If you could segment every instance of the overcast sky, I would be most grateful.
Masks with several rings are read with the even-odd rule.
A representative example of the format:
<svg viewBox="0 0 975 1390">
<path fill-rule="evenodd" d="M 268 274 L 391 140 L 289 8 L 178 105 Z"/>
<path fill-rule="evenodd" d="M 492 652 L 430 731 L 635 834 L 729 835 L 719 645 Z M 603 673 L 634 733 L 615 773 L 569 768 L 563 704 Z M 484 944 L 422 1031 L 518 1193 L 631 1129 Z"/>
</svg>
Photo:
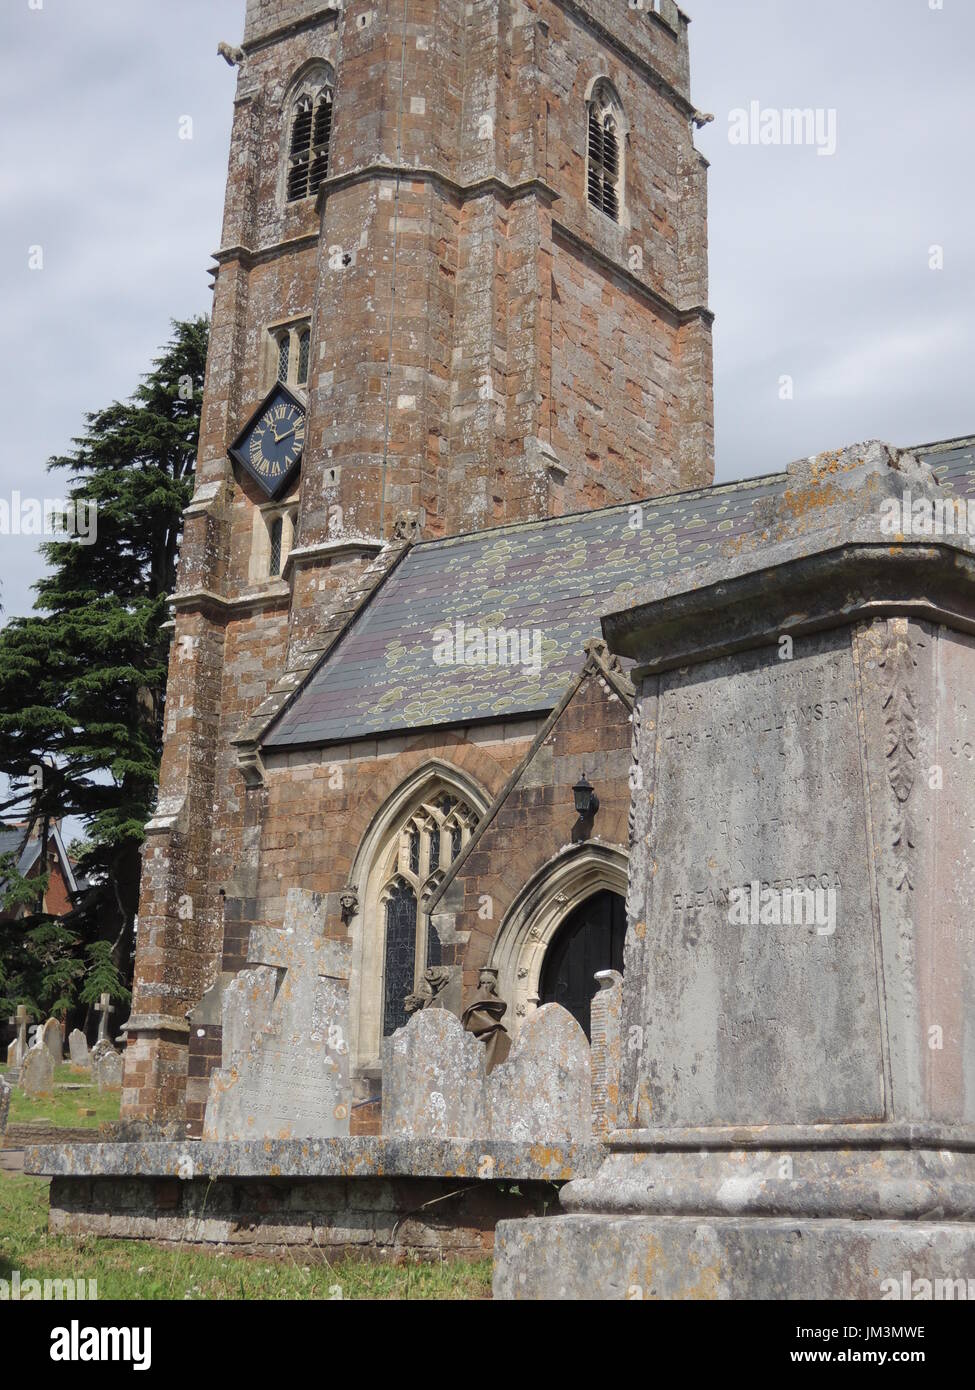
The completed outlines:
<svg viewBox="0 0 975 1390">
<path fill-rule="evenodd" d="M 764 473 L 808 453 L 873 436 L 905 444 L 975 432 L 973 393 L 972 78 L 975 26 L 974 0 L 945 0 L 942 10 L 916 0 L 690 0 L 694 101 L 717 118 L 697 138 L 710 163 L 711 304 L 714 310 L 718 479 Z M 210 308 L 207 267 L 219 237 L 235 74 L 215 53 L 218 40 L 240 41 L 245 0 L 0 0 L 0 300 L 3 306 L 0 495 L 58 496 L 57 484 L 42 471 L 47 456 L 67 449 L 86 412 L 128 395 L 168 334 L 168 321 Z M 754 102 L 764 109 L 808 107 L 835 113 L 836 153 L 821 157 L 814 146 L 741 145 L 731 143 L 729 114 Z M 32 537 L 0 536 L 3 617 L 28 611 L 39 566 Z M 943 246 L 944 270 L 929 269 L 930 247 Z M 43 269 L 29 269 L 31 247 L 42 249 Z M 793 400 L 779 399 L 784 376 L 793 378 Z M 178 138 L 184 116 L 192 117 L 192 140 Z"/>
</svg>

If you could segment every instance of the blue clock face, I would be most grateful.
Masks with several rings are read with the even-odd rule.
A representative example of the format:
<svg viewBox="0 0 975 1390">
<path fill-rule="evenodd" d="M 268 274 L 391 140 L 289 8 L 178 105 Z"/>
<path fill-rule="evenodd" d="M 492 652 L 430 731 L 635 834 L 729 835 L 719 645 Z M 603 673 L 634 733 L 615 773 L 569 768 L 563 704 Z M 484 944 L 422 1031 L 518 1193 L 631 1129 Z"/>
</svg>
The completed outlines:
<svg viewBox="0 0 975 1390">
<path fill-rule="evenodd" d="M 305 436 L 305 409 L 291 392 L 279 384 L 274 389 L 246 426 L 230 450 L 232 457 L 245 468 L 269 495 L 277 496 L 300 462 Z"/>
</svg>

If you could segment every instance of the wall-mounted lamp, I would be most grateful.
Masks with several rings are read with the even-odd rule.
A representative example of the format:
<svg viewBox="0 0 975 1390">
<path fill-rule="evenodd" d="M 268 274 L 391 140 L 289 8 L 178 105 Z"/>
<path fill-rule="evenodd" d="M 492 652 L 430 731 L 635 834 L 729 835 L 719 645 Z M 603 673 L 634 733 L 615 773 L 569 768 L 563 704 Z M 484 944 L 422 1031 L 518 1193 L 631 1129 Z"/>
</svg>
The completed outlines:
<svg viewBox="0 0 975 1390">
<path fill-rule="evenodd" d="M 592 785 L 588 780 L 584 771 L 580 779 L 573 788 L 575 808 L 581 821 L 592 820 L 599 808 L 599 801 Z"/>
</svg>

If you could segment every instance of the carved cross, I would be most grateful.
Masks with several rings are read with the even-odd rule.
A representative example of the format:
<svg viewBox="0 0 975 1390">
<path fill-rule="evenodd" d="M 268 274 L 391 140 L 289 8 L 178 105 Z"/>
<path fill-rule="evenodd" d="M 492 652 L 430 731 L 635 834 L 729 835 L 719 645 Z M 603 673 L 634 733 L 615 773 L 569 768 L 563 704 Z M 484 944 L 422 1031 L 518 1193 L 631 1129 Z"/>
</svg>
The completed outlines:
<svg viewBox="0 0 975 1390">
<path fill-rule="evenodd" d="M 108 1034 L 109 1015 L 115 1011 L 110 1002 L 110 996 L 107 992 L 103 992 L 100 997 L 100 1001 L 95 1007 L 95 1011 L 100 1014 L 97 1041 L 107 1040 Z"/>
<path fill-rule="evenodd" d="M 26 1051 L 27 1045 L 28 1013 L 26 1006 L 18 1005 L 14 1016 L 8 1018 L 8 1024 L 17 1028 L 17 1041 L 19 1049 L 22 1055 Z"/>
</svg>

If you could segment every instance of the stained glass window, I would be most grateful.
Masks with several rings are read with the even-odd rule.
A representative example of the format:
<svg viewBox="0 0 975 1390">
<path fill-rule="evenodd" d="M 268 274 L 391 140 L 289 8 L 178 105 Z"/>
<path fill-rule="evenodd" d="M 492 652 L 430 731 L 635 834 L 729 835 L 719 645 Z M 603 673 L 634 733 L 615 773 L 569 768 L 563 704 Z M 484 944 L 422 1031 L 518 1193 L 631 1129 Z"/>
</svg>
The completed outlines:
<svg viewBox="0 0 975 1390">
<path fill-rule="evenodd" d="M 304 385 L 308 382 L 310 338 L 310 329 L 304 329 L 299 336 L 299 351 L 297 375 L 297 384 Z"/>
<path fill-rule="evenodd" d="M 412 874 L 419 874 L 419 858 L 420 844 L 419 833 L 416 828 L 412 828 L 409 835 L 409 868 Z"/>
<path fill-rule="evenodd" d="M 463 840 L 463 833 L 460 826 L 454 826 L 451 831 L 451 862 L 457 858 L 461 851 Z"/>
<path fill-rule="evenodd" d="M 439 827 L 435 826 L 430 832 L 429 841 L 429 872 L 433 872 L 440 866 L 440 857 L 441 837 Z"/>
<path fill-rule="evenodd" d="M 408 1019 L 404 1001 L 415 985 L 417 902 L 412 887 L 399 879 L 390 890 L 386 905 L 386 930 L 384 968 L 383 1036 L 388 1036 L 406 1023 Z"/>
<path fill-rule="evenodd" d="M 290 353 L 290 334 L 286 331 L 279 340 L 278 355 L 278 380 L 286 384 L 288 380 Z"/>
</svg>

